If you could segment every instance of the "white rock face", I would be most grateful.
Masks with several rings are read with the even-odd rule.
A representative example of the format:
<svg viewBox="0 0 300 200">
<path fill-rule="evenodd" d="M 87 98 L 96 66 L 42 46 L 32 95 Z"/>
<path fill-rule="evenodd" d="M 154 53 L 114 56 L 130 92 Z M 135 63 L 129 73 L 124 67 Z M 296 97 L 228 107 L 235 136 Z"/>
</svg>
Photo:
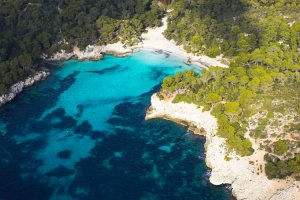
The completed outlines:
<svg viewBox="0 0 300 200">
<path fill-rule="evenodd" d="M 74 53 L 78 59 L 79 60 L 101 60 L 103 57 L 102 53 L 101 48 L 100 46 L 88 45 L 84 51 L 74 51 Z"/>
<path fill-rule="evenodd" d="M 264 152 L 256 149 L 254 154 L 248 157 L 240 157 L 233 153 L 230 154 L 231 160 L 227 162 L 224 158 L 226 154 L 226 147 L 225 140 L 216 135 L 217 127 L 217 120 L 208 112 L 202 112 L 202 109 L 193 104 L 181 103 L 174 104 L 170 101 L 159 100 L 159 98 L 154 94 L 151 99 L 151 106 L 147 113 L 146 119 L 159 118 L 165 118 L 176 121 L 177 120 L 184 121 L 198 128 L 204 128 L 206 131 L 206 165 L 212 169 L 210 178 L 210 182 L 215 185 L 228 184 L 232 184 L 232 194 L 238 199 L 261 200 L 295 200 L 300 198 L 300 183 L 291 179 L 285 180 L 269 180 L 264 173 L 258 173 L 260 170 L 255 161 L 263 160 Z"/>
<path fill-rule="evenodd" d="M 66 53 L 66 51 L 64 50 L 59 51 L 61 52 L 57 52 L 49 58 L 48 57 L 47 55 L 43 54 L 42 58 L 46 60 L 53 61 L 69 60 L 71 58 L 75 55 L 72 51 L 72 53 Z"/>
<path fill-rule="evenodd" d="M 0 96 L 0 106 L 14 99 L 18 93 L 22 92 L 24 88 L 28 87 L 34 84 L 34 83 L 44 79 L 48 76 L 50 75 L 50 73 L 46 71 L 39 71 L 34 74 L 35 75 L 30 76 L 23 81 L 18 82 L 11 86 L 7 94 Z"/>
<path fill-rule="evenodd" d="M 158 95 L 153 95 L 151 98 L 151 106 L 148 113 L 147 114 L 146 119 L 159 118 L 165 118 L 177 120 L 185 121 L 195 126 L 199 129 L 203 128 L 208 132 L 214 134 L 217 126 L 217 120 L 209 113 L 211 112 L 202 112 L 202 109 L 198 108 L 197 105 L 192 104 L 180 103 L 175 104 L 170 101 L 167 101 L 161 100 L 156 96 Z"/>
<path fill-rule="evenodd" d="M 104 46 L 92 45 L 88 45 L 85 50 L 82 50 L 82 51 L 78 48 L 74 48 L 74 51 L 70 53 L 66 53 L 66 51 L 65 50 L 61 50 L 50 57 L 48 55 L 44 54 L 42 56 L 43 59 L 51 61 L 57 61 L 68 60 L 72 58 L 73 57 L 77 58 L 79 60 L 100 60 L 102 59 L 104 54 L 111 54 L 115 56 L 119 56 L 120 57 L 125 56 L 133 52 L 133 50 L 139 48 L 138 46 L 130 47 L 124 47 L 122 43 L 121 42 L 117 42 L 117 43 L 105 45 Z"/>
<path fill-rule="evenodd" d="M 120 57 L 126 56 L 130 54 L 136 49 L 142 48 L 140 46 L 124 47 L 124 45 L 120 42 L 116 42 L 118 43 L 108 44 L 104 46 L 101 46 L 101 50 L 103 54 L 111 54 L 115 56 Z"/>
</svg>

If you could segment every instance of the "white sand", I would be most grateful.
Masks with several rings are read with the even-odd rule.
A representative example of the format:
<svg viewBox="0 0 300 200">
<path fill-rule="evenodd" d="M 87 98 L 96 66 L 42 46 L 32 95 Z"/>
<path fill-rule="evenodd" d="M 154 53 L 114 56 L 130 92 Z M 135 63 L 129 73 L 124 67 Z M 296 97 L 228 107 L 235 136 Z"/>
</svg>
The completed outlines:
<svg viewBox="0 0 300 200">
<path fill-rule="evenodd" d="M 168 24 L 167 21 L 167 17 L 162 18 L 162 26 L 157 28 L 148 28 L 146 33 L 142 34 L 142 42 L 141 44 L 142 48 L 147 49 L 158 49 L 166 51 L 171 53 L 175 55 L 176 56 L 191 60 L 193 64 L 209 67 L 210 66 L 212 66 L 229 67 L 216 59 L 214 59 L 204 55 L 200 56 L 193 55 L 192 53 L 188 53 L 184 50 L 183 46 L 178 46 L 175 41 L 166 39 L 163 34 L 163 33 L 167 28 Z"/>
<path fill-rule="evenodd" d="M 170 53 L 178 57 L 186 59 L 186 61 L 190 60 L 194 64 L 199 66 L 206 67 L 212 66 L 229 67 L 222 63 L 217 59 L 202 55 L 203 56 L 198 56 L 191 54 L 193 53 L 188 53 L 184 50 L 183 46 L 178 46 L 175 41 L 166 39 L 162 33 L 167 29 L 168 24 L 167 21 L 167 16 L 162 19 L 162 26 L 154 28 L 148 28 L 146 33 L 142 33 L 142 42 L 135 46 L 131 47 L 124 47 L 122 43 L 120 42 L 99 47 L 102 49 L 102 53 L 111 53 L 115 55 L 121 54 L 122 55 L 130 53 L 134 51 L 146 49 L 147 50 L 162 50 Z"/>
<path fill-rule="evenodd" d="M 166 51 L 178 57 L 180 57 L 190 61 L 194 64 L 203 67 L 216 66 L 225 67 L 229 67 L 222 63 L 217 59 L 202 55 L 203 56 L 197 56 L 186 52 L 182 46 L 176 45 L 175 41 L 166 39 L 163 34 L 167 27 L 167 16 L 162 19 L 162 26 L 154 28 L 148 28 L 146 33 L 142 34 L 142 42 L 134 46 L 130 47 L 126 47 L 120 42 L 103 46 L 92 45 L 88 45 L 85 50 L 80 50 L 75 46 L 73 53 L 67 53 L 63 50 L 60 51 L 49 57 L 46 55 L 41 56 L 45 59 L 54 61 L 65 60 L 69 59 L 74 56 L 81 60 L 97 60 L 102 59 L 102 54 L 112 54 L 118 56 L 123 56 L 136 51 L 145 49 L 149 50 L 161 50 Z"/>
<path fill-rule="evenodd" d="M 193 104 L 181 103 L 173 104 L 171 100 L 167 101 L 161 100 L 154 94 L 151 99 L 151 106 L 147 113 L 146 119 L 159 118 L 165 118 L 176 121 L 185 121 L 190 124 L 199 128 L 203 127 L 206 131 L 206 163 L 212 170 L 210 180 L 213 185 L 218 185 L 227 183 L 232 185 L 232 194 L 238 199 L 261 200 L 265 200 L 269 199 L 276 200 L 295 200 L 300 198 L 300 182 L 289 179 L 285 180 L 268 180 L 264 173 L 259 173 L 259 163 L 255 161 L 263 159 L 264 152 L 258 149 L 254 143 L 255 153 L 248 157 L 240 157 L 232 153 L 230 154 L 231 160 L 227 162 L 224 158 L 226 154 L 226 147 L 225 140 L 216 135 L 217 125 L 217 120 L 208 112 L 202 112 L 202 109 Z M 250 164 L 251 160 L 255 164 Z"/>
</svg>

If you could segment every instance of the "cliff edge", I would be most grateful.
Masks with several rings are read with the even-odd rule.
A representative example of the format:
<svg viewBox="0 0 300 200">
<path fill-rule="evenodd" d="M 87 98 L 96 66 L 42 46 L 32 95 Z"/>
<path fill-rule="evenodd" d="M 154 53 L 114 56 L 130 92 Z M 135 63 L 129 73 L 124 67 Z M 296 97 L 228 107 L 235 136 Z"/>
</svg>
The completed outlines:
<svg viewBox="0 0 300 200">
<path fill-rule="evenodd" d="M 206 154 L 206 165 L 212 169 L 210 178 L 210 182 L 215 185 L 228 184 L 232 184 L 232 194 L 238 199 L 260 200 L 264 200 L 268 199 L 273 200 L 295 200 L 299 198 L 300 194 L 300 182 L 294 180 L 290 178 L 283 180 L 275 179 L 269 180 L 266 176 L 262 167 L 261 162 L 264 162 L 264 152 L 256 147 L 253 155 L 246 157 L 237 156 L 233 151 L 229 155 L 230 159 L 225 160 L 228 151 L 224 139 L 216 135 L 217 129 L 217 119 L 208 112 L 203 112 L 202 108 L 198 108 L 197 105 L 184 103 L 172 103 L 172 98 L 166 101 L 158 98 L 155 93 L 151 98 L 151 105 L 147 112 L 146 119 L 163 118 L 177 122 L 183 122 L 189 126 L 195 127 L 198 129 L 205 129 L 206 143 L 205 142 Z"/>
</svg>

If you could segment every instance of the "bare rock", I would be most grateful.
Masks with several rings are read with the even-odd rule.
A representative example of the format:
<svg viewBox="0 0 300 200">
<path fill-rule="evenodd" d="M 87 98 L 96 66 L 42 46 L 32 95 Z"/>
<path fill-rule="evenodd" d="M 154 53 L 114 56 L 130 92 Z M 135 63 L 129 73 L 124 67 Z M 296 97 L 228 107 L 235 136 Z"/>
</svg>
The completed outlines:
<svg viewBox="0 0 300 200">
<path fill-rule="evenodd" d="M 0 96 L 0 106 L 14 99 L 17 95 L 18 94 L 23 91 L 23 89 L 32 85 L 36 82 L 40 81 L 44 79 L 51 74 L 47 71 L 39 71 L 32 75 L 30 76 L 24 80 L 16 83 L 10 87 L 8 92 L 5 94 Z"/>
</svg>

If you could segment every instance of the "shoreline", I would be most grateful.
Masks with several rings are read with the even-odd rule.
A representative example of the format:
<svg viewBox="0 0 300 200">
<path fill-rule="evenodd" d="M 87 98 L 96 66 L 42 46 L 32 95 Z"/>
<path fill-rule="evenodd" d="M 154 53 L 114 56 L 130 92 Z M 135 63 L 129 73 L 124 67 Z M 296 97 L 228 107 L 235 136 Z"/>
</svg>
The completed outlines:
<svg viewBox="0 0 300 200">
<path fill-rule="evenodd" d="M 35 83 L 43 80 L 47 78 L 50 74 L 51 73 L 47 70 L 40 70 L 31 75 L 25 79 L 16 83 L 11 86 L 6 94 L 0 95 L 0 107 L 5 104 L 11 101 L 20 93 L 26 88 L 31 86 L 35 84 Z"/>
<path fill-rule="evenodd" d="M 211 183 L 215 185 L 230 184 L 232 188 L 232 194 L 238 199 L 252 199 L 293 200 L 300 196 L 300 183 L 295 181 L 289 180 L 267 179 L 266 175 L 258 170 L 259 165 L 256 161 L 261 159 L 264 154 L 257 148 L 254 154 L 248 157 L 239 157 L 234 153 L 230 153 L 231 161 L 225 161 L 226 147 L 225 140 L 216 135 L 217 123 L 215 118 L 208 112 L 204 112 L 194 104 L 181 103 L 175 104 L 171 102 L 162 101 L 154 94 L 151 99 L 151 108 L 144 119 L 148 120 L 156 118 L 161 118 L 185 125 L 191 131 L 195 134 L 201 135 L 205 135 L 206 139 L 205 147 L 206 153 L 205 161 L 207 166 L 212 169 L 209 179 Z M 185 51 L 182 46 L 176 45 L 175 41 L 168 40 L 162 35 L 167 26 L 167 17 L 163 17 L 163 26 L 155 28 L 148 28 L 146 33 L 142 34 L 142 42 L 135 46 L 131 47 L 124 47 L 120 42 L 103 46 L 88 45 L 85 50 L 81 51 L 76 47 L 72 53 L 66 53 L 63 49 L 50 57 L 43 55 L 43 59 L 49 61 L 59 61 L 68 60 L 75 57 L 79 60 L 102 60 L 104 54 L 110 54 L 119 57 L 124 57 L 136 51 L 145 50 L 161 50 L 188 61 L 192 64 L 202 67 L 216 66 L 229 67 L 216 59 L 207 57 L 203 55 L 199 56 L 194 55 Z M 12 100 L 27 87 L 45 79 L 51 74 L 47 71 L 38 71 L 24 80 L 18 82 L 11 86 L 8 93 L 0 96 L 0 106 Z M 254 165 L 249 163 L 254 161 Z"/>
<path fill-rule="evenodd" d="M 41 55 L 41 58 L 46 61 L 53 62 L 59 62 L 75 58 L 80 61 L 94 61 L 103 59 L 105 54 L 109 54 L 118 57 L 125 57 L 137 51 L 146 50 L 155 50 L 164 51 L 184 60 L 187 63 L 195 65 L 201 67 L 209 68 L 211 66 L 217 66 L 229 68 L 227 67 L 229 66 L 220 62 L 219 58 L 211 58 L 204 55 L 198 56 L 191 53 L 187 53 L 182 46 L 178 46 L 175 41 L 166 39 L 162 33 L 167 29 L 168 24 L 166 15 L 162 20 L 162 26 L 153 28 L 147 28 L 145 33 L 142 34 L 142 41 L 136 45 L 131 47 L 124 47 L 121 42 L 114 43 L 101 46 L 93 45 L 88 45 L 83 51 L 74 46 L 73 52 L 69 53 L 68 54 L 65 50 L 61 50 L 50 56 L 45 54 Z M 42 70 L 35 73 L 29 76 L 25 79 L 14 84 L 9 88 L 8 92 L 0 96 L 0 106 L 14 99 L 23 89 L 32 85 L 36 82 L 41 81 L 51 74 L 50 73 Z M 41 78 L 37 78 L 30 84 L 24 84 L 27 82 L 38 73 L 40 73 L 43 72 L 47 74 L 46 76 Z"/>
<path fill-rule="evenodd" d="M 166 39 L 162 33 L 167 29 L 168 24 L 166 15 L 162 20 L 162 26 L 153 28 L 147 28 L 145 33 L 141 34 L 142 41 L 134 46 L 126 47 L 120 42 L 100 46 L 96 45 L 88 45 L 85 50 L 81 50 L 77 47 L 74 47 L 73 52 L 67 54 L 65 50 L 61 50 L 50 56 L 46 55 L 47 54 L 42 55 L 42 59 L 49 61 L 57 61 L 68 60 L 75 57 L 76 59 L 81 61 L 88 60 L 101 60 L 105 54 L 110 54 L 117 57 L 123 57 L 133 53 L 134 52 L 144 50 L 161 50 L 169 53 L 177 57 L 184 59 L 188 63 L 196 65 L 200 67 L 204 67 L 208 68 L 211 66 L 218 66 L 228 68 L 228 66 L 220 61 L 222 57 L 213 58 L 203 55 L 195 55 L 191 53 L 187 53 L 182 46 L 177 45 L 175 41 Z"/>
<path fill-rule="evenodd" d="M 224 159 L 227 151 L 225 140 L 216 135 L 217 129 L 217 120 L 208 112 L 203 112 L 202 109 L 193 104 L 183 103 L 183 102 L 174 104 L 170 101 L 161 100 L 154 94 L 151 98 L 151 105 L 147 112 L 145 119 L 165 118 L 175 122 L 184 121 L 188 124 L 191 124 L 198 129 L 204 128 L 206 132 L 205 136 L 206 138 L 205 148 L 206 152 L 206 156 L 205 160 L 206 164 L 211 170 L 210 182 L 214 185 L 230 184 L 232 188 L 232 194 L 238 199 L 263 200 L 267 199 L 274 200 L 296 200 L 300 195 L 300 182 L 294 180 L 289 178 L 284 180 L 278 179 L 269 180 L 263 172 L 261 172 L 257 161 L 263 155 L 263 151 L 256 149 L 253 155 L 246 157 L 242 157 L 238 156 L 233 152 L 230 153 L 231 160 L 227 161 Z M 196 131 L 194 134 L 198 134 Z"/>
</svg>

